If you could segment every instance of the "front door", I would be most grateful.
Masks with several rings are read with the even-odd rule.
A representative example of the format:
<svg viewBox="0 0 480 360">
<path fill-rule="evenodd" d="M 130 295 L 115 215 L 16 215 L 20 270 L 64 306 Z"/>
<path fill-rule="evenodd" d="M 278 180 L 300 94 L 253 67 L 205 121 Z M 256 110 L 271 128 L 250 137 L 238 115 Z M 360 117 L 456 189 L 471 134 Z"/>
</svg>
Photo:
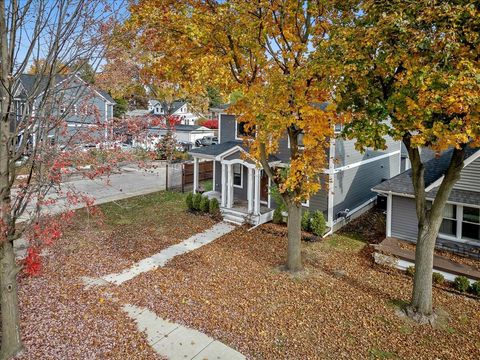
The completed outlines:
<svg viewBox="0 0 480 360">
<path fill-rule="evenodd" d="M 268 185 L 269 181 L 268 175 L 262 169 L 261 173 L 260 190 L 260 198 L 261 202 L 268 203 L 268 195 L 269 189 Z"/>
</svg>

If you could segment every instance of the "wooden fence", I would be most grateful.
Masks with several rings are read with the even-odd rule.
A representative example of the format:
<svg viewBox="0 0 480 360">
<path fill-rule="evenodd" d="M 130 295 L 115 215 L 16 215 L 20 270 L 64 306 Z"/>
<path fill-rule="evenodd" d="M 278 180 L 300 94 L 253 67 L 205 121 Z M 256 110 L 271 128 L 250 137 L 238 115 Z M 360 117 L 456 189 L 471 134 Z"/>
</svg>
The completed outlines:
<svg viewBox="0 0 480 360">
<path fill-rule="evenodd" d="M 199 181 L 208 180 L 213 179 L 214 174 L 213 173 L 213 161 L 203 161 L 199 163 L 199 178 L 198 176 Z M 193 184 L 194 180 L 194 163 L 184 163 L 182 171 L 182 191 L 184 191 L 185 186 L 188 185 Z"/>
</svg>

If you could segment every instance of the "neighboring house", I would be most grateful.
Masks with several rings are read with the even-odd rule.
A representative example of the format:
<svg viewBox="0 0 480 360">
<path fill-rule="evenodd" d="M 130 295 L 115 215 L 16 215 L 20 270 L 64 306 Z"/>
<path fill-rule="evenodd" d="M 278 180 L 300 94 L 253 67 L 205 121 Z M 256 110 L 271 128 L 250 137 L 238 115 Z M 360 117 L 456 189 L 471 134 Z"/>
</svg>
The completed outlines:
<svg viewBox="0 0 480 360">
<path fill-rule="evenodd" d="M 219 144 L 195 149 L 190 152 L 194 159 L 195 167 L 194 191 L 198 190 L 198 161 L 203 160 L 214 160 L 213 196 L 218 197 L 221 203 L 221 209 L 225 219 L 239 223 L 248 222 L 257 224 L 270 220 L 276 206 L 270 194 L 271 183 L 265 172 L 253 162 L 247 159 L 244 155 L 247 150 L 242 140 L 245 135 L 243 123 L 237 121 L 236 116 L 227 114 L 225 109 L 216 109 L 219 121 Z M 387 138 L 387 150 L 368 150 L 363 154 L 355 150 L 353 140 L 345 140 L 339 137 L 331 140 L 324 180 L 323 189 L 313 196 L 303 205 L 306 209 L 323 211 L 328 225 L 332 231 L 340 227 L 346 219 L 366 208 L 375 201 L 376 194 L 370 190 L 376 185 L 400 173 L 401 157 L 401 143 Z M 280 142 L 279 151 L 269 159 L 271 167 L 283 167 L 289 163 L 289 141 L 285 133 L 285 138 Z M 340 132 L 341 128 L 337 127 L 335 132 Z"/>
<path fill-rule="evenodd" d="M 177 116 L 180 120 L 181 124 L 186 125 L 194 125 L 196 120 L 200 117 L 190 111 L 190 107 L 187 102 L 183 101 L 175 101 L 172 103 L 162 102 L 158 100 L 148 100 L 148 109 L 152 114 L 157 115 L 168 115 Z"/>
<path fill-rule="evenodd" d="M 205 136 L 214 136 L 214 130 L 208 128 L 203 126 L 195 125 L 188 125 L 178 124 L 173 127 L 171 131 L 172 131 L 176 140 L 180 142 L 185 142 L 190 143 L 194 146 L 196 139 L 201 139 Z M 159 129 L 159 135 L 164 136 L 168 131 L 167 129 Z"/>
<path fill-rule="evenodd" d="M 437 248 L 480 259 L 480 149 L 468 148 L 465 158 L 465 165 L 461 173 L 460 180 L 456 183 L 448 200 L 444 213 L 444 218 L 436 244 Z M 372 190 L 387 197 L 387 216 L 386 237 L 416 243 L 418 229 L 411 169 L 399 175 L 376 186 Z M 433 201 L 449 164 L 451 158 L 452 150 L 444 152 L 440 157 L 432 156 L 431 152 L 425 150 L 425 156 L 431 159 L 424 161 L 426 194 L 427 200 Z"/>
<path fill-rule="evenodd" d="M 15 107 L 19 115 L 24 107 L 32 107 L 30 113 L 37 115 L 42 110 L 38 108 L 41 99 L 48 99 L 48 104 L 42 106 L 48 115 L 57 115 L 65 121 L 67 126 L 67 132 L 56 138 L 60 141 L 69 140 L 82 131 L 89 135 L 91 139 L 95 138 L 99 141 L 107 141 L 112 131 L 112 125 L 114 100 L 105 92 L 85 82 L 77 74 L 67 75 L 57 75 L 53 80 L 55 85 L 49 89 L 49 94 L 45 96 L 48 78 L 36 75 L 22 74 L 14 95 Z M 52 140 L 55 135 L 51 134 Z"/>
</svg>

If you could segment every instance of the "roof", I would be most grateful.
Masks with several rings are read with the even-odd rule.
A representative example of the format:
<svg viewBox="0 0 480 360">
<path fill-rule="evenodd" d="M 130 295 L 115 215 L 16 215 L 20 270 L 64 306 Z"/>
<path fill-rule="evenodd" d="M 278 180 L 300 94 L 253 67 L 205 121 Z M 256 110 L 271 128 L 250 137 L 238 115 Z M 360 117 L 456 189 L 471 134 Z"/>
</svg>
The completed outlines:
<svg viewBox="0 0 480 360">
<path fill-rule="evenodd" d="M 50 77 L 46 76 L 42 76 L 39 81 L 39 75 L 31 74 L 21 74 L 19 79 L 28 96 L 31 96 L 42 92 L 46 89 Z M 74 75 L 56 75 L 53 79 L 56 85 L 69 77 Z"/>
<path fill-rule="evenodd" d="M 39 94 L 45 90 L 48 84 L 50 77 L 45 75 L 29 74 L 20 74 L 20 81 L 28 96 L 33 96 Z M 77 77 L 81 80 L 79 76 L 75 74 L 60 74 L 54 76 L 54 84 L 57 85 L 63 81 L 69 78 Z M 109 102 L 115 103 L 114 99 L 106 92 L 95 87 L 84 83 L 88 86 L 92 88 L 102 97 Z M 42 77 L 39 79 L 40 75 Z"/>
<path fill-rule="evenodd" d="M 203 126 L 197 125 L 175 124 L 177 125 L 173 125 L 170 129 L 171 131 L 185 132 L 200 131 L 205 131 L 212 132 L 214 131 Z M 165 130 L 165 131 L 169 130 L 168 128 L 162 127 L 164 128 L 160 128 L 160 130 Z"/>
<path fill-rule="evenodd" d="M 221 154 L 237 146 L 241 146 L 244 150 L 246 149 L 242 141 L 228 141 L 223 143 L 202 147 L 196 148 L 191 150 L 190 153 L 195 154 L 211 156 L 216 156 Z"/>
<path fill-rule="evenodd" d="M 373 188 L 374 191 L 381 192 L 389 192 L 406 195 L 406 196 L 415 194 L 412 182 L 412 170 L 410 169 L 394 177 L 379 184 Z M 454 150 L 447 150 L 440 157 L 430 159 L 424 163 L 425 173 L 424 171 L 425 188 L 427 188 L 444 175 L 449 165 L 453 151 Z M 468 191 L 454 189 L 449 199 L 451 201 L 467 203 L 480 203 L 480 193 L 476 193 Z M 465 154 L 465 159 L 467 159 L 476 153 L 480 148 L 467 148 Z M 434 198 L 439 188 L 435 188 L 427 193 L 427 198 Z"/>
<path fill-rule="evenodd" d="M 131 110 L 126 112 L 125 115 L 128 116 L 136 117 L 137 116 L 145 116 L 151 114 L 151 112 L 150 110 L 142 109 L 134 109 L 136 110 Z"/>
<path fill-rule="evenodd" d="M 203 155 L 210 157 L 215 157 L 226 152 L 227 151 L 235 147 L 241 147 L 244 151 L 248 151 L 248 149 L 242 141 L 229 141 L 219 144 L 196 148 L 191 150 L 190 149 L 190 154 Z M 280 159 L 273 155 L 269 155 L 269 162 L 280 161 Z"/>
<path fill-rule="evenodd" d="M 148 104 L 150 107 L 154 107 L 160 104 L 166 114 L 171 106 L 171 111 L 172 115 L 174 113 L 184 105 L 187 103 L 184 101 L 178 100 L 174 101 L 171 103 L 166 102 L 155 99 L 150 99 L 149 101 L 148 99 Z"/>
</svg>

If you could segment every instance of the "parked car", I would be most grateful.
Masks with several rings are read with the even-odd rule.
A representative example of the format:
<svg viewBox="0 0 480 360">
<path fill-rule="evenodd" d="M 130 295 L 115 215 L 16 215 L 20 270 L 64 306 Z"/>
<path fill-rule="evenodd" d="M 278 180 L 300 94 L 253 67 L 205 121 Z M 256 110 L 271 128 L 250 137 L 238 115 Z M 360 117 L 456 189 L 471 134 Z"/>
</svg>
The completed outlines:
<svg viewBox="0 0 480 360">
<path fill-rule="evenodd" d="M 205 136 L 201 139 L 197 139 L 194 144 L 198 147 L 203 146 L 207 146 L 214 145 L 218 144 L 218 137 L 216 136 Z"/>
</svg>

